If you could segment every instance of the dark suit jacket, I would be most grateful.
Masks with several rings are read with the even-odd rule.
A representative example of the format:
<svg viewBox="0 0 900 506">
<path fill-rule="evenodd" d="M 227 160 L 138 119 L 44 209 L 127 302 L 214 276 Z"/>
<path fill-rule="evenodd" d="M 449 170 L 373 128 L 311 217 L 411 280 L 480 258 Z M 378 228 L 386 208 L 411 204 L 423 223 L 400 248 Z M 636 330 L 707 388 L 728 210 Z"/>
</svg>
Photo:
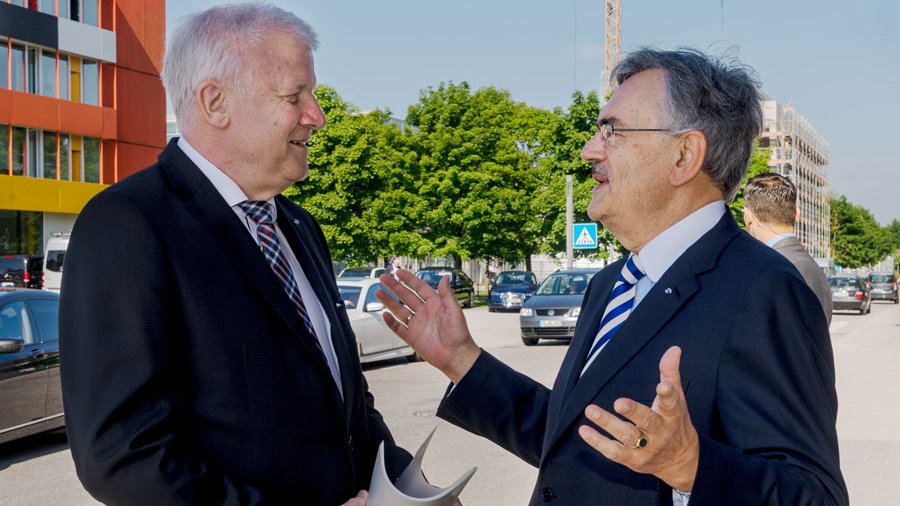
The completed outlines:
<svg viewBox="0 0 900 506">
<path fill-rule="evenodd" d="M 773 245 L 773 248 L 789 260 L 797 269 L 809 287 L 813 290 L 823 309 L 829 324 L 832 318 L 832 294 L 829 282 L 823 271 L 815 262 L 801 242 L 794 235 L 782 239 Z"/>
<path fill-rule="evenodd" d="M 840 472 L 835 424 L 837 406 L 832 352 L 826 323 L 813 296 L 793 267 L 782 256 L 740 230 L 728 212 L 716 226 L 688 249 L 653 287 L 580 380 L 579 376 L 623 260 L 613 264 L 594 276 L 584 299 L 576 332 L 552 390 L 512 370 L 485 352 L 440 406 L 438 415 L 468 430 L 484 436 L 540 468 L 531 503 L 555 502 L 564 506 L 671 504 L 671 488 L 651 475 L 639 474 L 608 460 L 585 444 L 576 431 L 580 425 L 590 423 L 582 413 L 591 402 L 611 411 L 615 399 L 626 396 L 650 406 L 659 380 L 658 360 L 671 345 L 682 347 L 681 373 L 691 417 L 700 437 L 700 460 L 690 505 L 800 505 L 847 504 L 847 492 Z"/>
<path fill-rule="evenodd" d="M 306 504 L 325 505 L 342 503 L 368 486 L 378 444 L 385 440 L 392 472 L 398 475 L 411 456 L 397 447 L 374 404 L 361 371 L 355 339 L 333 278 L 329 253 L 321 230 L 309 214 L 282 196 L 276 197 L 279 225 L 327 313 L 341 373 L 343 401 L 325 363 L 291 303 L 250 234 L 211 183 L 172 141 L 154 165 L 102 192 L 88 203 L 76 222 L 67 253 L 60 316 L 63 391 L 70 445 L 78 476 L 94 498 L 114 504 Z"/>
</svg>

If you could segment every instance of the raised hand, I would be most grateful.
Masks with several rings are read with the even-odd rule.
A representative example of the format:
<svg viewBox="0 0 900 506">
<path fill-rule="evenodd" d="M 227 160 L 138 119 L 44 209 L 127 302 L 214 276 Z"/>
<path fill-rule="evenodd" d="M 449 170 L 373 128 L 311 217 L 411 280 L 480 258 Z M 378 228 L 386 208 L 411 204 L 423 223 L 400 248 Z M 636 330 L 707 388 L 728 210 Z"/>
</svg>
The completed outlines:
<svg viewBox="0 0 900 506">
<path fill-rule="evenodd" d="M 368 497 L 367 491 L 361 490 L 355 497 L 344 503 L 340 506 L 366 506 Z"/>
<path fill-rule="evenodd" d="M 460 306 L 449 286 L 449 279 L 446 275 L 440 281 L 437 292 L 409 271 L 398 270 L 396 279 L 384 273 L 379 279 L 388 289 L 399 297 L 399 302 L 382 290 L 376 291 L 376 297 L 390 310 L 382 316 L 389 328 L 415 350 L 421 357 L 440 370 L 453 382 L 457 383 L 473 365 L 481 350 L 473 341 Z"/>
<path fill-rule="evenodd" d="M 589 405 L 585 410 L 585 415 L 599 427 L 612 435 L 614 439 L 606 437 L 590 426 L 582 425 L 579 429 L 579 434 L 586 443 L 611 460 L 624 465 L 637 472 L 655 475 L 674 488 L 684 492 L 692 491 L 699 460 L 699 442 L 697 432 L 691 422 L 681 382 L 679 367 L 681 350 L 678 346 L 669 348 L 660 360 L 660 381 L 656 389 L 657 395 L 649 408 L 627 398 L 620 398 L 615 401 L 613 409 L 627 421 L 595 405 Z"/>
</svg>

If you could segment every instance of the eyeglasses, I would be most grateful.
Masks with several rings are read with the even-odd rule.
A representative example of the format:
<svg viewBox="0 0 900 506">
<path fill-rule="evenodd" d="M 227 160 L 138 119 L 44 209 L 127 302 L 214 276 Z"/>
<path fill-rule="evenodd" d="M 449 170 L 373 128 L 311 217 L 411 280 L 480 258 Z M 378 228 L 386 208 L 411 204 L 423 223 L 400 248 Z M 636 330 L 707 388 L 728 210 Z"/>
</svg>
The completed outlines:
<svg viewBox="0 0 900 506">
<path fill-rule="evenodd" d="M 672 133 L 680 130 L 674 129 L 650 128 L 617 128 L 611 123 L 602 123 L 597 125 L 597 132 L 600 136 L 602 143 L 614 146 L 615 144 L 615 134 L 618 132 L 668 132 Z"/>
</svg>

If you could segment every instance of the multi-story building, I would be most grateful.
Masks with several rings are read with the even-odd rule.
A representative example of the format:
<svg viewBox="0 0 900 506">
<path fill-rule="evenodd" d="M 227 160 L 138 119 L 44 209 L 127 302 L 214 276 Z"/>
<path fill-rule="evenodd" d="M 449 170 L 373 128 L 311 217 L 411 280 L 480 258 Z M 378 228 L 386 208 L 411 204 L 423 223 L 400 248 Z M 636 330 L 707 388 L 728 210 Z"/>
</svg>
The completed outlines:
<svg viewBox="0 0 900 506">
<path fill-rule="evenodd" d="M 830 213 L 829 186 L 825 169 L 828 164 L 828 143 L 815 129 L 807 119 L 797 112 L 792 105 L 781 104 L 767 96 L 762 103 L 764 122 L 759 142 L 761 147 L 771 149 L 769 169 L 789 178 L 797 187 L 800 216 L 795 228 L 795 234 L 822 267 L 831 266 L 830 241 Z"/>
<path fill-rule="evenodd" d="M 165 143 L 165 95 L 159 76 L 165 37 L 165 3 L 160 0 L 0 0 L 0 254 L 41 254 L 52 233 L 69 231 L 84 204 L 103 188 L 152 163 Z"/>
</svg>

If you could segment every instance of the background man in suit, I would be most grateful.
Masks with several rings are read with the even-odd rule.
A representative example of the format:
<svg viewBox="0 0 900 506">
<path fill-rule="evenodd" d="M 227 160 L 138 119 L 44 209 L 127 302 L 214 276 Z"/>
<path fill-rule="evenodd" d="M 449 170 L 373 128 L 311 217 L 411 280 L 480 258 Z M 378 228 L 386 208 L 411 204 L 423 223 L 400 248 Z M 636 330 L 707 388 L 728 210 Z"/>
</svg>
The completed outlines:
<svg viewBox="0 0 900 506">
<path fill-rule="evenodd" d="M 540 468 L 531 504 L 554 502 L 568 506 L 686 504 L 697 505 L 846 504 L 849 498 L 840 472 L 835 423 L 837 406 L 832 353 L 827 327 L 813 295 L 787 260 L 741 230 L 725 206 L 741 183 L 762 120 L 756 83 L 742 67 L 689 50 L 669 52 L 644 49 L 626 56 L 613 73 L 619 87 L 598 117 L 596 134 L 586 143 L 581 156 L 592 165 L 596 184 L 587 213 L 607 227 L 632 254 L 594 275 L 585 296 L 576 332 L 552 390 L 508 368 L 474 343 L 445 278 L 436 292 L 414 277 L 401 273 L 400 278 L 410 289 L 384 276 L 382 280 L 405 304 L 378 294 L 394 315 L 384 317 L 393 330 L 454 383 L 437 410 L 440 417 L 493 441 Z"/>
<path fill-rule="evenodd" d="M 293 14 L 261 3 L 214 7 L 187 19 L 171 35 L 162 74 L 184 136 L 169 143 L 154 165 L 102 192 L 85 207 L 71 236 L 61 303 L 62 371 L 68 434 L 78 476 L 92 496 L 111 504 L 169 505 L 260 504 L 364 505 L 378 444 L 385 440 L 390 469 L 396 476 L 412 457 L 395 446 L 363 378 L 349 321 L 334 281 L 330 255 L 320 228 L 308 213 L 279 194 L 290 185 L 307 177 L 307 142 L 326 122 L 313 91 L 316 84 L 312 53 L 317 44 L 313 30 Z"/>
<path fill-rule="evenodd" d="M 788 179 L 778 174 L 767 172 L 749 179 L 744 190 L 744 220 L 747 230 L 751 235 L 785 256 L 796 268 L 817 297 L 824 311 L 829 325 L 832 318 L 832 299 L 831 288 L 826 276 L 794 234 L 795 223 L 799 217 L 799 209 L 796 204 L 797 194 L 795 185 Z"/>
</svg>

